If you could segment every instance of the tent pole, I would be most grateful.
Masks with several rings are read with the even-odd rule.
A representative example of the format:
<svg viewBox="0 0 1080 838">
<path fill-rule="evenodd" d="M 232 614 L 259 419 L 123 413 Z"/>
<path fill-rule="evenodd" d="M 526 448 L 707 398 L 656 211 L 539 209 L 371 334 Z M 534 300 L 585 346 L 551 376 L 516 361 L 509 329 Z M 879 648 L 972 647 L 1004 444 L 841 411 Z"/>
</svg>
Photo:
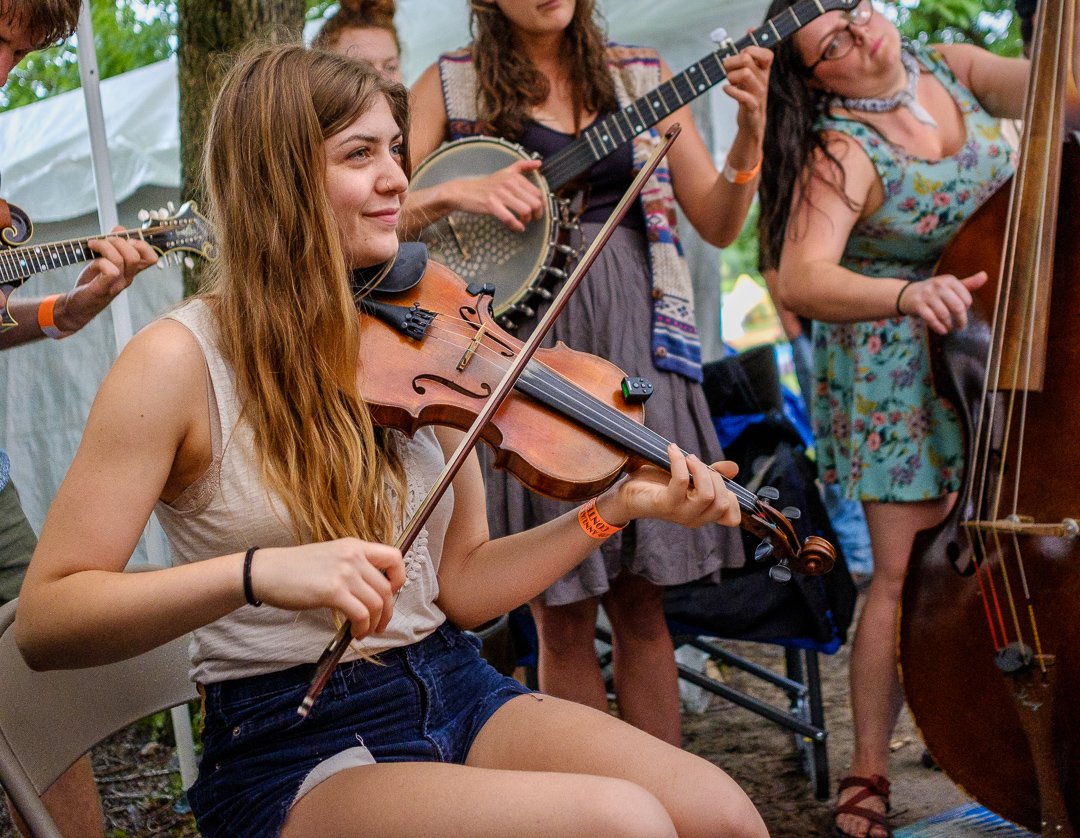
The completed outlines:
<svg viewBox="0 0 1080 838">
<path fill-rule="evenodd" d="M 100 89 L 100 77 L 94 43 L 89 0 L 83 0 L 77 31 L 77 48 L 78 62 L 86 110 L 100 228 L 103 233 L 118 225 L 118 211 L 113 184 Z M 112 320 L 117 355 L 133 335 L 133 327 L 126 289 L 114 299 L 108 309 Z M 167 566 L 170 562 L 163 545 L 161 531 L 156 525 L 148 524 L 144 538 L 148 559 L 151 564 Z M 152 515 L 151 521 L 157 523 Z"/>
<path fill-rule="evenodd" d="M 100 91 L 100 77 L 94 44 L 90 7 L 88 0 L 82 4 L 77 32 L 77 47 L 78 63 L 86 109 L 100 228 L 103 233 L 118 225 L 118 212 L 114 191 Z M 122 292 L 109 307 L 113 323 L 117 354 L 134 334 L 126 292 Z"/>
</svg>

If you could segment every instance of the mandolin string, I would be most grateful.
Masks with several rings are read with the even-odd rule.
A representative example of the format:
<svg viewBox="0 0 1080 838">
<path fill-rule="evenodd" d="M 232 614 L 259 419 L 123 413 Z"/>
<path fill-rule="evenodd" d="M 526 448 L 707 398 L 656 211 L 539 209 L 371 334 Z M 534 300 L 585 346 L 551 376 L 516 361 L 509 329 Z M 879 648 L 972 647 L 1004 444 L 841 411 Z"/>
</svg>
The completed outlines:
<svg viewBox="0 0 1080 838">
<path fill-rule="evenodd" d="M 532 360 L 524 373 L 543 380 L 561 400 L 562 404 L 590 417 L 600 426 L 606 425 L 629 449 L 663 462 L 667 461 L 666 450 L 668 441 L 645 426 L 631 419 L 570 382 L 541 362 Z M 721 474 L 726 487 L 735 494 L 741 508 L 752 513 L 761 512 L 757 495 Z M 500 373 L 499 365 L 511 360 L 482 342 L 473 357 Z M 464 352 L 472 341 L 469 335 L 444 328 L 440 329 L 429 328 L 429 334 L 436 332 L 452 336 L 448 339 L 440 334 L 431 336 L 451 345 L 459 344 Z M 455 324 L 455 317 L 439 313 L 431 327 L 442 320 Z M 464 319 L 456 319 L 470 330 L 474 330 L 473 325 Z M 535 364 L 536 370 L 530 370 Z"/>
</svg>

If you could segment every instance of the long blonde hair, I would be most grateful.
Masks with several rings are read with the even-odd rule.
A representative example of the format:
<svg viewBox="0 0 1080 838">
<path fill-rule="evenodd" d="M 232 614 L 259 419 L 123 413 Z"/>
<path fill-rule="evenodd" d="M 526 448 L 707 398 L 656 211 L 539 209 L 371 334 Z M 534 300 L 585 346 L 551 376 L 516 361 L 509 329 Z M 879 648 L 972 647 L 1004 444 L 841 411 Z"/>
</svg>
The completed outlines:
<svg viewBox="0 0 1080 838">
<path fill-rule="evenodd" d="M 244 417 L 253 430 L 255 454 L 267 487 L 281 496 L 300 539 L 324 540 L 348 536 L 391 542 L 404 494 L 404 474 L 392 445 L 386 444 L 357 388 L 359 324 L 337 224 L 326 192 L 324 140 L 347 127 L 383 96 L 404 135 L 408 122 L 406 89 L 383 80 L 366 65 L 332 53 L 290 45 L 261 45 L 246 49 L 228 74 L 211 113 L 204 163 L 209 208 L 220 251 L 209 277 L 208 296 L 217 319 L 221 352 L 234 369 Z"/>
</svg>

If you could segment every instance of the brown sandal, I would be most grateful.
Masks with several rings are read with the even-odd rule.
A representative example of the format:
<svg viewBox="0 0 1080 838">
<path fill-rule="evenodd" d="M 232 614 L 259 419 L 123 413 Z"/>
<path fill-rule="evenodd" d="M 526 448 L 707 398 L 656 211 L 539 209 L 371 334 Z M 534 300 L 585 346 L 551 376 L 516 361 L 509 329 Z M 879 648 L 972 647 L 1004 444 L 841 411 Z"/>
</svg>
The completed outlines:
<svg viewBox="0 0 1080 838">
<path fill-rule="evenodd" d="M 834 815 L 850 815 L 862 818 L 868 821 L 867 836 L 875 825 L 883 827 L 887 836 L 892 836 L 892 831 L 886 822 L 887 814 L 890 810 L 890 783 L 886 777 L 879 775 L 873 775 L 866 777 L 851 775 L 840 780 L 837 788 L 838 794 L 849 788 L 861 789 L 842 804 L 838 802 L 834 809 Z M 879 798 L 884 802 L 885 813 L 859 805 L 873 796 Z M 858 838 L 838 827 L 834 822 L 835 835 L 839 838 Z"/>
</svg>

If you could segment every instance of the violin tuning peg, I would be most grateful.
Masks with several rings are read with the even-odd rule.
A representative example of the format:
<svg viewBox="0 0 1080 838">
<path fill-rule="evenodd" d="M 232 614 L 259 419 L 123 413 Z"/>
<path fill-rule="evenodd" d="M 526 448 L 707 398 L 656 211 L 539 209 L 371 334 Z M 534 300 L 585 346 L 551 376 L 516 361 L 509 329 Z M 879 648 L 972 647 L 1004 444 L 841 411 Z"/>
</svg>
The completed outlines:
<svg viewBox="0 0 1080 838">
<path fill-rule="evenodd" d="M 790 581 L 793 575 L 791 570 L 783 561 L 770 568 L 768 574 L 772 580 L 781 583 L 785 583 Z"/>
<path fill-rule="evenodd" d="M 801 516 L 801 511 L 798 507 L 789 506 L 781 509 L 781 514 L 790 521 L 798 520 Z"/>
<path fill-rule="evenodd" d="M 756 493 L 757 497 L 765 500 L 774 501 L 778 499 L 780 495 L 778 490 L 774 487 L 768 486 L 763 486 Z"/>
<path fill-rule="evenodd" d="M 774 548 L 772 544 L 768 541 L 762 541 L 755 550 L 754 556 L 754 560 L 758 562 L 765 560 L 772 555 Z"/>
</svg>

